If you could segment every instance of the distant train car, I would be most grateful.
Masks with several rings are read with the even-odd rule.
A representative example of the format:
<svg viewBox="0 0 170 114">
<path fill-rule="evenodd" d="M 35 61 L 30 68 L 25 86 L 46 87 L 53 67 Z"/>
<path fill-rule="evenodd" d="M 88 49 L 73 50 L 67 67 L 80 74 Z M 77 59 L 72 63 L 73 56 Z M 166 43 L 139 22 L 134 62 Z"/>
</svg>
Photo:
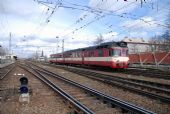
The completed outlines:
<svg viewBox="0 0 170 114">
<path fill-rule="evenodd" d="M 74 64 L 87 65 L 98 66 L 116 68 L 128 68 L 129 62 L 128 52 L 127 43 L 125 42 L 106 42 L 108 43 L 103 43 L 99 45 L 95 46 L 93 46 L 85 48 L 78 49 L 67 51 L 63 53 L 54 54 L 50 55 L 49 63 L 68 64 Z"/>
</svg>

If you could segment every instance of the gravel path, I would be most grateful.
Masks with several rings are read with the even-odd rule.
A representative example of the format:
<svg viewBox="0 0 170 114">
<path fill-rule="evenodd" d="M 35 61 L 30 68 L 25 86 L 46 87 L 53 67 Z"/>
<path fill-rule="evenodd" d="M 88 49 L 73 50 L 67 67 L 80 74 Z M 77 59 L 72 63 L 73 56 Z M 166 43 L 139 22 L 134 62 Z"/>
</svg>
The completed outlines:
<svg viewBox="0 0 170 114">
<path fill-rule="evenodd" d="M 69 109 L 68 108 L 63 102 L 62 98 L 51 90 L 50 88 L 45 85 L 38 79 L 33 76 L 33 75 L 18 67 L 16 67 L 11 73 L 0 82 L 0 87 L 7 90 L 5 90 L 0 92 L 0 95 L 3 100 L 1 100 L 0 105 L 0 114 L 67 114 Z M 21 76 L 17 74 L 25 74 L 29 81 L 29 87 L 32 91 L 32 93 L 30 96 L 30 102 L 28 103 L 23 103 L 19 102 L 19 98 L 20 94 L 18 92 L 19 87 L 20 83 L 19 80 Z"/>
</svg>

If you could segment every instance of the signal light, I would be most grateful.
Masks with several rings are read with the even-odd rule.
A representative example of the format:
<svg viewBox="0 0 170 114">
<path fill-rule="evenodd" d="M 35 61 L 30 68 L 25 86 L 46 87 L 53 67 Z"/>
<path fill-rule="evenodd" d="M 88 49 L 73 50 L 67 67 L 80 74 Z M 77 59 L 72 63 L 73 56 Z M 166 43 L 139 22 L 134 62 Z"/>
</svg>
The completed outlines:
<svg viewBox="0 0 170 114">
<path fill-rule="evenodd" d="M 25 77 L 21 77 L 20 80 L 21 85 L 27 85 L 28 83 L 28 79 Z"/>
<path fill-rule="evenodd" d="M 21 94 L 26 93 L 30 92 L 29 91 L 28 86 L 28 79 L 25 77 L 21 77 L 20 80 L 21 86 L 20 84 L 20 89 L 19 89 Z"/>
<path fill-rule="evenodd" d="M 22 86 L 21 84 L 20 91 L 21 95 L 23 93 L 28 93 L 28 87 L 26 86 Z"/>
</svg>

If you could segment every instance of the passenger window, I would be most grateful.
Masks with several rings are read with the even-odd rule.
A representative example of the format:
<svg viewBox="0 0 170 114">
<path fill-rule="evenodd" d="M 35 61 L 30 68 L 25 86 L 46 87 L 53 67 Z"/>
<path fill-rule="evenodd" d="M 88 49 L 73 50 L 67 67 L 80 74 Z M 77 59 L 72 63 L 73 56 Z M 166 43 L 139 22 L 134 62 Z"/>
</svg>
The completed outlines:
<svg viewBox="0 0 170 114">
<path fill-rule="evenodd" d="M 94 56 L 94 52 L 92 50 L 90 53 L 90 57 L 93 57 Z"/>
<path fill-rule="evenodd" d="M 112 49 L 110 49 L 109 52 L 109 56 L 112 56 Z"/>
<path fill-rule="evenodd" d="M 103 50 L 101 49 L 102 50 L 98 50 L 98 55 L 99 57 L 103 57 Z"/>
</svg>

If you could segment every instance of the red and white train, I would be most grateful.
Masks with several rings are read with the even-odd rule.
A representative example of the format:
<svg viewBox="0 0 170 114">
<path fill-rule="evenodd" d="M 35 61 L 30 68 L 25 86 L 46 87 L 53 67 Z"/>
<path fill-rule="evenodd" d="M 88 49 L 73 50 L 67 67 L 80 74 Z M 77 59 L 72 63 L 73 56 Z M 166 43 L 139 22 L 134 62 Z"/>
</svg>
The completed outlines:
<svg viewBox="0 0 170 114">
<path fill-rule="evenodd" d="M 54 54 L 50 55 L 49 63 L 64 64 L 72 64 L 87 65 L 98 66 L 116 68 L 128 68 L 129 62 L 128 52 L 127 43 L 125 42 L 106 42 L 108 43 L 103 43 L 99 45 L 85 48 L 78 49 L 67 51 L 66 51 L 63 53 Z"/>
</svg>

